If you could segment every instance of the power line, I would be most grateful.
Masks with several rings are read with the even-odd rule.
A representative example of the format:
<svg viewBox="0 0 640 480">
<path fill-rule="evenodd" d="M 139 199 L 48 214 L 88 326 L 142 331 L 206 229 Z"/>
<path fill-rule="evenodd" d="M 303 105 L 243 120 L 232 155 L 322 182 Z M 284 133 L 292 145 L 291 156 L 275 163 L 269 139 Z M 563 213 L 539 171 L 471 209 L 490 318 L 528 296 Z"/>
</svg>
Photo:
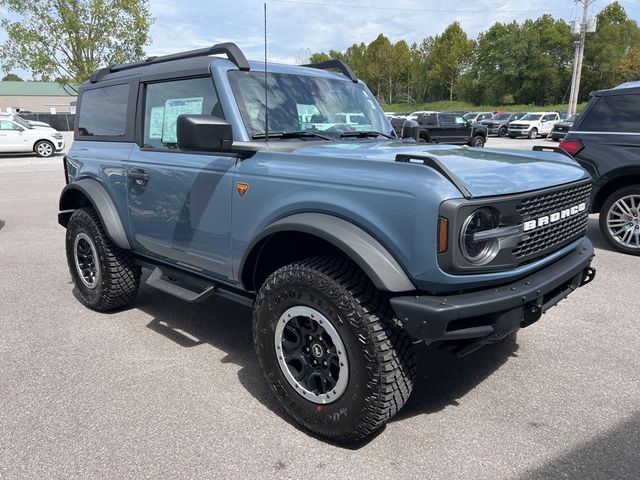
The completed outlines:
<svg viewBox="0 0 640 480">
<path fill-rule="evenodd" d="M 271 3 L 283 3 L 301 6 L 317 6 L 343 8 L 355 8 L 363 10 L 382 10 L 392 12 L 402 11 L 415 13 L 419 11 L 425 11 L 428 13 L 514 13 L 539 13 L 541 9 L 519 9 L 515 10 L 485 9 L 474 10 L 466 9 L 424 9 L 420 10 L 416 8 L 379 7 L 360 4 L 334 4 L 317 2 L 288 0 L 270 0 Z M 545 12 L 554 11 L 569 11 L 573 9 L 571 6 L 565 8 L 545 9 Z"/>
</svg>

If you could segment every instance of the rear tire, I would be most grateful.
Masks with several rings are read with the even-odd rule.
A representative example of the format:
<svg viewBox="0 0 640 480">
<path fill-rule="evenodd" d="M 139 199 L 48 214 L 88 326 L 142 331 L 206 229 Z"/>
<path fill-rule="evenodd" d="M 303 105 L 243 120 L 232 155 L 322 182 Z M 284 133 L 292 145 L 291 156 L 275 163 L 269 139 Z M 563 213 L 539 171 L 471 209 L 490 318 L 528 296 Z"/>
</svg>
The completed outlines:
<svg viewBox="0 0 640 480">
<path fill-rule="evenodd" d="M 415 377 L 416 362 L 410 338 L 395 322 L 387 297 L 376 288 L 358 267 L 346 259 L 330 257 L 320 257 L 297 262 L 275 271 L 261 287 L 254 307 L 253 334 L 258 361 L 269 385 L 283 407 L 297 422 L 320 436 L 343 443 L 350 443 L 363 439 L 378 430 L 401 409 L 411 393 Z M 329 367 L 321 366 L 328 359 Z"/>
<path fill-rule="evenodd" d="M 616 250 L 627 254 L 636 255 L 640 255 L 640 185 L 632 185 L 618 190 L 611 194 L 605 201 L 600 211 L 599 220 L 599 224 L 601 232 L 609 244 Z"/>
<path fill-rule="evenodd" d="M 66 256 L 71 275 L 78 292 L 81 303 L 90 308 L 99 311 L 106 311 L 125 306 L 133 302 L 138 290 L 141 271 L 140 267 L 134 264 L 131 253 L 116 246 L 105 233 L 98 216 L 93 208 L 88 207 L 74 211 L 67 226 L 66 239 Z"/>
</svg>

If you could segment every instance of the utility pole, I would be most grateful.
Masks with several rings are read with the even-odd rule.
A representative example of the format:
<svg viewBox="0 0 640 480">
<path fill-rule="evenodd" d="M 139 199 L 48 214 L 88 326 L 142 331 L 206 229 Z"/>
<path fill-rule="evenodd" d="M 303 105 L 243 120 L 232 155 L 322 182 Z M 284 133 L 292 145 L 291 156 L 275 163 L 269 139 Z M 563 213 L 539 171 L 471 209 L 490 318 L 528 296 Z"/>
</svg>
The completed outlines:
<svg viewBox="0 0 640 480">
<path fill-rule="evenodd" d="M 587 32 L 591 32 L 595 31 L 595 22 L 588 20 L 588 7 L 597 0 L 575 0 L 575 3 L 583 3 L 583 11 L 582 20 L 580 24 L 580 37 L 576 47 L 576 53 L 574 61 L 574 65 L 571 92 L 568 111 L 569 115 L 573 115 L 576 111 L 579 94 L 582 66 Z"/>
</svg>

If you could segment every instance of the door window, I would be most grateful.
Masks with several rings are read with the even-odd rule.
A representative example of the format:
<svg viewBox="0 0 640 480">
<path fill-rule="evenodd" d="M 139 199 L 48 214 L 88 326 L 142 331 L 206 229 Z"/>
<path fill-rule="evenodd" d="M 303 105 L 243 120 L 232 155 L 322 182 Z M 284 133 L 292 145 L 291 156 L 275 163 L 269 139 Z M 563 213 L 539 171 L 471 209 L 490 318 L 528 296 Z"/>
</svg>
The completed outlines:
<svg viewBox="0 0 640 480">
<path fill-rule="evenodd" d="M 13 122 L 5 120 L 0 120 L 0 130 L 18 130 L 18 128 Z"/>
<path fill-rule="evenodd" d="M 145 114 L 144 123 L 143 146 L 148 148 L 171 149 L 177 149 L 177 117 L 182 114 L 206 114 L 224 118 L 211 77 L 203 77 L 148 84 L 145 91 Z"/>
</svg>

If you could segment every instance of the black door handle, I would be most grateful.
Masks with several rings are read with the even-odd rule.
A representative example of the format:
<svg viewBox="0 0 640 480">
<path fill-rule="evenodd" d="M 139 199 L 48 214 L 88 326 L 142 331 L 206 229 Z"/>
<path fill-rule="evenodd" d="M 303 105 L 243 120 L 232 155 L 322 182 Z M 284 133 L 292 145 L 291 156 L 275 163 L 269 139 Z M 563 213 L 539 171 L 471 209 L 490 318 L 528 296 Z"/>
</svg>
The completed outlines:
<svg viewBox="0 0 640 480">
<path fill-rule="evenodd" d="M 136 183 L 141 184 L 148 182 L 149 178 L 149 174 L 141 170 L 132 170 L 128 172 L 128 177 L 131 179 L 136 181 Z"/>
</svg>

